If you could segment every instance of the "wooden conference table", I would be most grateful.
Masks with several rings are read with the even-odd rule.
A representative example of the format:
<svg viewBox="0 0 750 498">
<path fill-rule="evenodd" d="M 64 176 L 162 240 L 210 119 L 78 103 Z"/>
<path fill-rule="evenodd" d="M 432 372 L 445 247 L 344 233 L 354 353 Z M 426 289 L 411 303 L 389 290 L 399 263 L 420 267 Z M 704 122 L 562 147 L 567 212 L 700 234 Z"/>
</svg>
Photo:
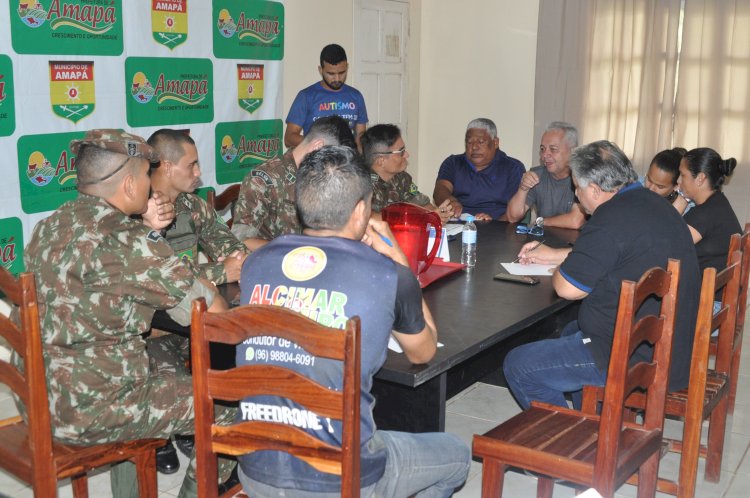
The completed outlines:
<svg viewBox="0 0 750 498">
<path fill-rule="evenodd" d="M 504 356 L 513 347 L 531 341 L 554 336 L 570 320 L 575 318 L 577 307 L 574 303 L 557 297 L 552 287 L 550 277 L 540 277 L 541 283 L 533 286 L 493 280 L 493 276 L 502 270 L 501 263 L 513 261 L 523 244 L 539 238 L 515 233 L 515 224 L 500 222 L 478 223 L 476 267 L 470 272 L 458 272 L 432 283 L 422 291 L 433 315 L 438 329 L 438 340 L 445 345 L 439 348 L 433 360 L 423 365 L 412 365 L 403 354 L 389 351 L 385 364 L 376 375 L 372 392 L 377 400 L 374 412 L 378 428 L 413 432 L 440 431 L 445 429 L 446 400 L 479 380 L 497 383 L 503 382 L 501 367 Z M 545 228 L 544 243 L 554 247 L 563 247 L 575 241 L 579 231 Z M 449 245 L 452 260 L 459 260 L 461 247 L 460 237 Z"/>
</svg>

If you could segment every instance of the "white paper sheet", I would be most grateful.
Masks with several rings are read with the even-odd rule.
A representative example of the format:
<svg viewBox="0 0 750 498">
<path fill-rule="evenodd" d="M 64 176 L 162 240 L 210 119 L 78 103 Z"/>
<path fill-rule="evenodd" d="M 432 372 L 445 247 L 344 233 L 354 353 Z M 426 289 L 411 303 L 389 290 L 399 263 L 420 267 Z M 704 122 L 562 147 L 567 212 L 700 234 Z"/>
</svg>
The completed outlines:
<svg viewBox="0 0 750 498">
<path fill-rule="evenodd" d="M 548 276 L 551 276 L 557 265 L 533 264 L 507 263 L 502 263 L 503 268 L 511 274 L 516 275 Z"/>
<path fill-rule="evenodd" d="M 403 353 L 403 351 L 400 345 L 392 335 L 389 338 L 388 348 L 393 351 L 397 352 L 398 353 Z M 443 347 L 442 343 L 438 342 L 437 347 Z"/>
</svg>

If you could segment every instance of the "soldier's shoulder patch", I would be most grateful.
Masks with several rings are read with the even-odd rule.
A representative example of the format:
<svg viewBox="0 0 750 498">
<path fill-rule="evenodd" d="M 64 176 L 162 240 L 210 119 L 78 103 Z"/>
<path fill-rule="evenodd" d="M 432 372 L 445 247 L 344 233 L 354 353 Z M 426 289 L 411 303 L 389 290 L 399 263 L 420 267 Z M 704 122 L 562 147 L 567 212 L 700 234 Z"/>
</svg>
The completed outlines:
<svg viewBox="0 0 750 498">
<path fill-rule="evenodd" d="M 147 240 L 151 241 L 152 242 L 158 242 L 163 239 L 163 238 L 160 232 L 156 230 L 151 230 L 147 235 Z"/>
<path fill-rule="evenodd" d="M 253 178 L 257 178 L 263 181 L 267 186 L 273 186 L 273 181 L 271 177 L 267 172 L 263 170 L 256 169 L 251 172 L 251 175 Z"/>
<path fill-rule="evenodd" d="M 415 183 L 411 183 L 409 187 L 409 193 L 412 194 L 418 193 L 418 188 L 416 184 Z"/>
</svg>

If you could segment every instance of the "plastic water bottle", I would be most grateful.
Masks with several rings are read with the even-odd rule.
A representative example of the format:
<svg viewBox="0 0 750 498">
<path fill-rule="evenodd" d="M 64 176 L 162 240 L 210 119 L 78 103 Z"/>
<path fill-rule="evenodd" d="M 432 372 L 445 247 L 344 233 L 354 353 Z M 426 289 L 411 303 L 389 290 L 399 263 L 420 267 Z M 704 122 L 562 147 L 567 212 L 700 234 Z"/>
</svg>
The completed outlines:
<svg viewBox="0 0 750 498">
<path fill-rule="evenodd" d="M 462 242 L 461 263 L 466 265 L 468 269 L 473 268 L 476 263 L 476 244 L 477 230 L 473 216 L 469 215 L 467 218 L 462 230 Z"/>
</svg>

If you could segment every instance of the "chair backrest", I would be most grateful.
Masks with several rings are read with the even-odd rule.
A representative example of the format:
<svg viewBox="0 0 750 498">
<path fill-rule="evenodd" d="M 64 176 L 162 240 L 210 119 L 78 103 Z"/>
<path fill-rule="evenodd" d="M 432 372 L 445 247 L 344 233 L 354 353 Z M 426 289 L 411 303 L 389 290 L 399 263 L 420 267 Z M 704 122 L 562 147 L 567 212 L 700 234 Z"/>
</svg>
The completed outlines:
<svg viewBox="0 0 750 498">
<path fill-rule="evenodd" d="M 729 249 L 740 248 L 729 253 L 727 267 L 721 272 L 717 274 L 715 269 L 707 268 L 704 272 L 704 285 L 708 275 L 707 270 L 713 270 L 710 274 L 715 281 L 714 294 L 706 295 L 706 310 L 703 309 L 703 285 L 701 291 L 701 299 L 694 343 L 694 349 L 698 342 L 698 333 L 702 334 L 701 340 L 705 341 L 706 357 L 708 357 L 712 332 L 718 329 L 716 357 L 713 369 L 717 372 L 729 376 L 731 371 L 734 348 L 740 345 L 736 342 L 741 340 L 742 325 L 738 325 L 737 321 L 741 315 L 744 323 L 744 306 L 739 306 L 740 299 L 747 299 L 747 278 L 750 267 L 750 235 L 746 234 L 741 237 L 736 234 L 732 236 Z M 715 293 L 723 288 L 720 311 L 713 313 L 713 304 Z M 701 310 L 706 315 L 701 323 Z"/>
<path fill-rule="evenodd" d="M 739 285 L 737 315 L 735 322 L 735 347 L 739 346 L 742 339 L 742 335 L 746 316 L 748 292 L 748 282 L 750 275 L 750 223 L 746 223 L 744 232 L 741 237 L 735 235 L 730 239 L 729 254 L 730 259 L 733 252 L 738 250 L 742 253 L 740 282 Z"/>
<path fill-rule="evenodd" d="M 193 303 L 191 341 L 196 425 L 195 430 L 199 496 L 214 497 L 217 467 L 215 453 L 241 455 L 261 450 L 285 451 L 305 461 L 319 471 L 341 475 L 342 496 L 359 497 L 360 454 L 360 322 L 358 316 L 350 319 L 343 330 L 326 327 L 302 315 L 281 307 L 266 305 L 244 305 L 222 313 L 207 313 L 205 301 L 200 298 Z M 249 337 L 272 336 L 292 341 L 313 356 L 343 361 L 343 391 L 331 390 L 294 371 L 271 365 L 245 365 L 222 371 L 210 370 L 209 342 L 237 345 Z M 290 399 L 321 416 L 341 420 L 343 429 L 341 447 L 332 446 L 293 426 L 263 421 L 246 421 L 227 426 L 216 425 L 214 415 L 214 400 L 237 401 L 257 395 L 271 395 Z"/>
<path fill-rule="evenodd" d="M 207 201 L 208 205 L 218 212 L 221 212 L 231 205 L 230 214 L 233 215 L 234 207 L 238 199 L 240 188 L 240 184 L 235 184 L 225 189 L 222 193 L 218 195 L 213 191 L 209 189 L 207 196 Z M 231 215 L 228 221 L 227 219 L 227 224 L 231 229 L 232 223 L 232 217 Z"/>
<path fill-rule="evenodd" d="M 679 272 L 679 261 L 670 259 L 666 271 L 660 268 L 649 269 L 637 283 L 630 281 L 622 282 L 613 342 L 603 402 L 594 474 L 596 481 L 593 486 L 601 491 L 600 486 L 611 487 L 615 474 L 621 445 L 625 444 L 621 439 L 625 401 L 629 394 L 636 390 L 647 391 L 647 399 L 642 428 L 650 430 L 662 430 L 663 419 L 675 318 Z M 643 302 L 653 295 L 661 298 L 660 316 L 648 315 L 636 320 L 636 315 Z M 653 357 L 651 362 L 640 362 L 631 366 L 628 359 L 643 341 L 653 345 Z"/>
<path fill-rule="evenodd" d="M 0 268 L 0 289 L 11 302 L 18 307 L 18 322 L 0 314 L 0 333 L 23 362 L 23 372 L 19 371 L 12 363 L 0 360 L 0 384 L 7 384 L 11 390 L 24 403 L 29 429 L 29 447 L 33 460 L 33 484 L 35 496 L 54 496 L 56 492 L 56 474 L 52 454 L 52 439 L 48 398 L 43 357 L 36 287 L 33 273 L 21 273 L 17 279 L 4 268 Z M 12 462 L 5 462 L 5 465 L 12 466 Z"/>
</svg>

